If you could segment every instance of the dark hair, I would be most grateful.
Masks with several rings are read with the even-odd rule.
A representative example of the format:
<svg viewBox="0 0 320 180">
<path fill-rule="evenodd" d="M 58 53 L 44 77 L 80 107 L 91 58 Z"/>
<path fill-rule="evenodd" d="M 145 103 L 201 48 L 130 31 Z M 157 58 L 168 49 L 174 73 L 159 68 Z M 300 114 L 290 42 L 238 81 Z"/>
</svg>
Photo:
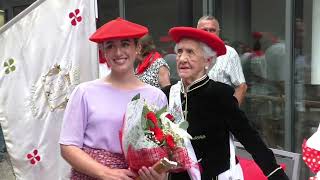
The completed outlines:
<svg viewBox="0 0 320 180">
<path fill-rule="evenodd" d="M 147 35 L 144 36 L 139 39 L 138 42 L 141 45 L 142 49 L 141 47 L 141 52 L 140 52 L 143 57 L 147 56 L 148 54 L 156 49 L 154 42 L 152 38 L 152 36 L 147 34 Z"/>
<path fill-rule="evenodd" d="M 257 40 L 254 42 L 253 49 L 255 51 L 261 50 L 261 44 L 259 40 Z"/>
</svg>

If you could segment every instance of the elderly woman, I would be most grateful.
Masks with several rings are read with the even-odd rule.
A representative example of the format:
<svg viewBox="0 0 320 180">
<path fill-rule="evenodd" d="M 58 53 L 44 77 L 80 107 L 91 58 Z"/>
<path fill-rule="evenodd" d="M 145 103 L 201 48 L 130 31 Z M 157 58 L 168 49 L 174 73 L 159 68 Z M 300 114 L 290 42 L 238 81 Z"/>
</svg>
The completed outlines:
<svg viewBox="0 0 320 180">
<path fill-rule="evenodd" d="M 177 84 L 163 88 L 163 90 L 169 100 L 170 111 L 177 116 L 176 121 L 188 121 L 189 124 L 188 131 L 193 138 L 190 143 L 189 152 L 192 160 L 199 161 L 198 167 L 186 172 L 171 174 L 171 180 L 201 179 L 205 180 L 220 179 L 218 180 L 243 179 L 241 171 L 238 175 L 233 170 L 241 170 L 240 165 L 236 163 L 236 159 L 234 154 L 230 155 L 230 144 L 229 133 L 231 132 L 245 147 L 268 178 L 274 180 L 287 180 L 288 178 L 285 173 L 276 162 L 274 155 L 271 150 L 268 149 L 259 136 L 256 130 L 251 127 L 246 116 L 239 108 L 238 103 L 233 95 L 234 92 L 231 86 L 208 79 L 207 73 L 211 67 L 217 56 L 223 55 L 226 50 L 224 43 L 215 34 L 189 27 L 175 27 L 170 29 L 169 33 L 173 40 L 177 43 L 175 49 L 177 56 L 177 70 L 181 80 Z M 196 170 L 201 171 L 201 174 L 196 172 Z M 189 146 L 187 140 L 185 145 Z"/>
</svg>

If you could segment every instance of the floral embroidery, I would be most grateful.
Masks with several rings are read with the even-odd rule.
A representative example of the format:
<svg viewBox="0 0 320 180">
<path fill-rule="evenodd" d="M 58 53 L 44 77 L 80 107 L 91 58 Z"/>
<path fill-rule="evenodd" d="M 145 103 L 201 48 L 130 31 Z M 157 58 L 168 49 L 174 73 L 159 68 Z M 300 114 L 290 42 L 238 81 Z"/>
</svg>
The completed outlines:
<svg viewBox="0 0 320 180">
<path fill-rule="evenodd" d="M 14 64 L 14 59 L 10 58 L 7 62 L 6 60 L 3 65 L 5 69 L 5 73 L 8 74 L 11 72 L 15 71 L 16 69 L 15 65 Z"/>
<path fill-rule="evenodd" d="M 27 156 L 27 157 L 30 161 L 31 164 L 34 165 L 41 160 L 40 155 L 38 155 L 38 151 L 36 148 L 32 153 L 28 153 Z"/>
<path fill-rule="evenodd" d="M 68 70 L 61 68 L 59 64 L 55 64 L 43 78 L 43 82 L 45 94 L 46 99 L 48 104 L 51 111 L 53 111 L 57 109 L 63 109 L 65 108 L 68 101 L 69 92 L 70 92 L 71 83 L 70 76 Z"/>
<path fill-rule="evenodd" d="M 78 16 L 80 12 L 79 8 L 78 10 L 77 8 L 74 12 L 70 12 L 69 14 L 69 18 L 72 19 L 71 22 L 72 25 L 75 26 L 77 25 L 77 22 L 81 22 L 82 21 L 82 17 L 80 16 Z"/>
</svg>

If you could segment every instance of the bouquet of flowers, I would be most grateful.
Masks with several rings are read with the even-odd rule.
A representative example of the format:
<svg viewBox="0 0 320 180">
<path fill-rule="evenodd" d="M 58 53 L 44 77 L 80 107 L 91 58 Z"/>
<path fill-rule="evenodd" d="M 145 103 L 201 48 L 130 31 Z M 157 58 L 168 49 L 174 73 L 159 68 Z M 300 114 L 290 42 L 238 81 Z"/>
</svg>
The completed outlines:
<svg viewBox="0 0 320 180">
<path fill-rule="evenodd" d="M 167 112 L 167 107 L 164 107 L 159 110 L 159 108 L 148 104 L 138 95 L 134 97 L 132 101 L 128 104 L 126 114 L 125 114 L 123 127 L 121 133 L 121 143 L 124 154 L 129 166 L 132 170 L 137 171 L 143 166 L 148 167 L 152 166 L 158 172 L 186 170 L 191 167 L 193 163 L 188 155 L 188 151 L 184 145 L 184 139 L 191 139 L 192 137 L 185 131 L 189 123 L 185 122 L 178 124 L 174 123 L 174 118 L 171 114 Z"/>
</svg>

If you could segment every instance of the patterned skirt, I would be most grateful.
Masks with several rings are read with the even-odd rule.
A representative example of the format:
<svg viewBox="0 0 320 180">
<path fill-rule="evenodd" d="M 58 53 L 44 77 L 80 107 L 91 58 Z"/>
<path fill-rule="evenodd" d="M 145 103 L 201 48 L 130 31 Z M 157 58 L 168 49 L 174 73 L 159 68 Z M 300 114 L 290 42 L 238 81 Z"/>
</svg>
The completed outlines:
<svg viewBox="0 0 320 180">
<path fill-rule="evenodd" d="M 123 154 L 116 153 L 112 153 L 105 150 L 99 149 L 95 149 L 87 147 L 83 147 L 82 150 L 85 152 L 95 160 L 100 163 L 110 168 L 125 169 L 129 168 L 128 167 L 128 164 L 127 164 L 123 155 Z M 93 178 L 86 175 L 73 169 L 71 171 L 71 175 L 70 180 L 98 180 L 95 178 Z"/>
</svg>

